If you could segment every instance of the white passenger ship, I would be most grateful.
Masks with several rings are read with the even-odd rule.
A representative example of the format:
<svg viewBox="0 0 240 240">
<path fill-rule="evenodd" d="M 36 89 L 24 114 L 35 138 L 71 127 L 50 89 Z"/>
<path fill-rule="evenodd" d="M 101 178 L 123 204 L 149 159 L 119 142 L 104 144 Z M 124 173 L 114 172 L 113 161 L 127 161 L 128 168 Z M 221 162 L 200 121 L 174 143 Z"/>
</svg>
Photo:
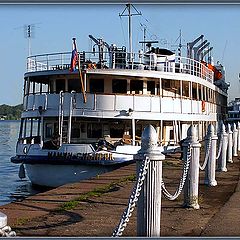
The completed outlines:
<svg viewBox="0 0 240 240">
<path fill-rule="evenodd" d="M 228 116 L 227 120 L 230 124 L 231 123 L 235 122 L 237 124 L 240 120 L 240 98 L 235 98 L 234 100 L 229 103 L 228 108 Z"/>
<path fill-rule="evenodd" d="M 133 156 L 140 148 L 141 133 L 146 125 L 151 124 L 157 129 L 159 147 L 164 151 L 179 144 L 180 140 L 186 137 L 187 128 L 192 124 L 196 124 L 198 128 L 199 139 L 201 139 L 207 125 L 226 118 L 227 110 L 227 93 L 228 85 L 225 81 L 225 69 L 220 63 L 214 64 L 211 58 L 204 62 L 203 61 L 212 49 L 206 47 L 203 35 L 188 44 L 187 56 L 183 56 L 168 50 L 155 47 L 153 43 L 145 41 L 146 51 L 141 50 L 137 53 L 127 52 L 126 48 L 108 44 L 102 39 L 97 39 L 89 35 L 98 47 L 98 51 L 88 52 L 78 51 L 79 62 L 78 67 L 75 71 L 70 71 L 70 64 L 74 51 L 31 56 L 27 60 L 27 70 L 24 76 L 24 96 L 23 103 L 24 109 L 22 114 L 20 131 L 16 149 L 16 156 L 12 157 L 11 161 L 25 166 L 28 176 L 32 183 L 37 185 L 55 187 L 70 182 L 74 182 L 92 177 L 119 166 L 133 161 Z"/>
</svg>

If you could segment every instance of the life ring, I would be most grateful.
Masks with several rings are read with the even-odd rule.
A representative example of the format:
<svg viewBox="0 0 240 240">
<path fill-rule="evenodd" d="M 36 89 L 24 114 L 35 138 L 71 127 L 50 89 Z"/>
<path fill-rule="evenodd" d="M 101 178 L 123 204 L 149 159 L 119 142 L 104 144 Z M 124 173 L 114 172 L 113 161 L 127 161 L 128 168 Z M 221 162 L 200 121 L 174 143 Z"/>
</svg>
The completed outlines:
<svg viewBox="0 0 240 240">
<path fill-rule="evenodd" d="M 206 110 L 206 104 L 204 100 L 202 102 L 202 112 L 205 112 Z"/>
<path fill-rule="evenodd" d="M 87 68 L 90 69 L 96 69 L 96 64 L 94 63 L 89 63 Z"/>
</svg>

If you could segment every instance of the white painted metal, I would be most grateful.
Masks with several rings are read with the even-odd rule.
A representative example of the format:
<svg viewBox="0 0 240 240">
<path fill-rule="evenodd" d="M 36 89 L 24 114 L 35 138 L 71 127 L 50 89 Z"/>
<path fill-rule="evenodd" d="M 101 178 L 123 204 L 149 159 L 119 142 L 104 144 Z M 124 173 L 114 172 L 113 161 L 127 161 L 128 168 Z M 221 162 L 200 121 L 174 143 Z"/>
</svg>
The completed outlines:
<svg viewBox="0 0 240 240">
<path fill-rule="evenodd" d="M 199 209 L 198 198 L 199 173 L 199 165 L 200 149 L 201 145 L 198 141 L 197 136 L 196 126 L 191 125 L 188 130 L 187 135 L 187 139 L 183 142 L 182 146 L 183 146 L 183 154 L 185 161 L 187 158 L 187 154 L 189 146 L 190 144 L 191 151 L 191 155 L 190 166 L 186 182 L 184 188 L 184 207 L 194 208 L 195 209 Z"/>
<path fill-rule="evenodd" d="M 238 151 L 240 151 L 240 122 L 237 123 L 238 137 Z"/>
<path fill-rule="evenodd" d="M 149 125 L 144 130 L 142 134 L 142 139 L 141 148 L 138 153 L 136 157 L 137 163 L 137 174 L 139 174 L 140 167 L 141 165 L 141 161 L 147 156 L 150 160 L 148 170 L 139 199 L 138 205 L 137 216 L 137 236 L 154 237 L 159 237 L 160 235 L 161 204 L 161 193 L 162 171 L 162 161 L 165 157 L 157 148 L 157 139 L 158 141 L 157 133 L 153 126 Z"/>
<path fill-rule="evenodd" d="M 232 159 L 233 155 L 233 133 L 231 129 L 231 126 L 228 122 L 227 126 L 228 140 L 228 149 L 227 162 L 232 163 L 233 163 L 233 157 Z"/>
<path fill-rule="evenodd" d="M 233 156 L 238 156 L 238 152 L 236 151 L 238 151 L 237 149 L 238 145 L 237 147 L 238 143 L 238 138 L 237 140 L 238 136 L 238 131 L 236 127 L 236 125 L 234 122 L 232 126 L 233 136 Z"/>
<path fill-rule="evenodd" d="M 220 150 L 221 151 L 220 155 L 218 159 L 218 171 L 225 172 L 227 172 L 227 166 L 226 168 L 227 162 L 227 156 L 228 140 L 228 133 L 226 133 L 225 128 L 225 127 L 224 123 L 221 123 L 219 137 L 221 142 L 222 139 L 222 146 Z"/>
<path fill-rule="evenodd" d="M 208 130 L 206 140 L 211 142 L 209 152 L 210 150 L 209 157 L 205 171 L 205 178 L 204 183 L 209 186 L 216 186 L 217 184 L 217 182 L 215 178 L 216 162 L 216 154 L 217 140 L 218 138 L 214 131 L 214 127 L 211 123 L 208 127 Z M 207 152 L 207 149 L 206 150 Z"/>
</svg>

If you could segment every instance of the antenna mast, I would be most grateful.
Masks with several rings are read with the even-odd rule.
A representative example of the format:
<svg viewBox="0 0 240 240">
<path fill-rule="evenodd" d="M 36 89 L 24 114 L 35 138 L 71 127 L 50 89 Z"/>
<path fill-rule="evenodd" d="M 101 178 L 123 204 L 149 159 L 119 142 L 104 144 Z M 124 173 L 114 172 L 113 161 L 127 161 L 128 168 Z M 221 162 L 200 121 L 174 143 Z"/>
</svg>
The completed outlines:
<svg viewBox="0 0 240 240">
<path fill-rule="evenodd" d="M 131 63 L 133 61 L 132 50 L 132 24 L 131 17 L 135 15 L 142 15 L 141 12 L 140 12 L 131 4 L 126 4 L 126 7 L 121 14 L 119 14 L 120 17 L 124 16 L 128 16 L 128 24 L 129 40 L 129 45 L 130 59 Z M 130 12 L 132 7 L 135 11 L 135 13 Z M 125 14 L 125 13 L 127 9 L 127 14 Z"/>
<path fill-rule="evenodd" d="M 34 24 L 27 24 L 29 25 L 24 25 L 24 28 L 25 38 L 29 39 L 28 40 L 28 56 L 32 55 L 31 54 L 31 38 L 33 38 L 34 30 L 34 26 L 35 28 Z"/>
<path fill-rule="evenodd" d="M 35 32 L 35 25 L 40 24 L 42 23 L 35 23 L 33 24 L 28 24 L 24 25 L 24 35 L 26 39 L 27 37 L 28 41 L 28 55 L 29 57 L 32 53 L 31 48 L 31 39 L 34 38 Z"/>
</svg>

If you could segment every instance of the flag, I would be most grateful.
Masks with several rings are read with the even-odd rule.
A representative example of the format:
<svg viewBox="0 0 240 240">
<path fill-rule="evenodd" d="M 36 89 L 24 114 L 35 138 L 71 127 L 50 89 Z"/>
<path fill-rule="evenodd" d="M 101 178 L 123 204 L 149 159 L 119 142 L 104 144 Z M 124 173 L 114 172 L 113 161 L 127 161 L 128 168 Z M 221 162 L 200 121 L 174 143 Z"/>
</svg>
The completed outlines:
<svg viewBox="0 0 240 240">
<path fill-rule="evenodd" d="M 76 67 L 78 64 L 78 55 L 76 47 L 75 39 L 73 39 L 73 47 L 70 66 L 70 70 L 72 73 L 75 69 L 76 71 Z"/>
</svg>

